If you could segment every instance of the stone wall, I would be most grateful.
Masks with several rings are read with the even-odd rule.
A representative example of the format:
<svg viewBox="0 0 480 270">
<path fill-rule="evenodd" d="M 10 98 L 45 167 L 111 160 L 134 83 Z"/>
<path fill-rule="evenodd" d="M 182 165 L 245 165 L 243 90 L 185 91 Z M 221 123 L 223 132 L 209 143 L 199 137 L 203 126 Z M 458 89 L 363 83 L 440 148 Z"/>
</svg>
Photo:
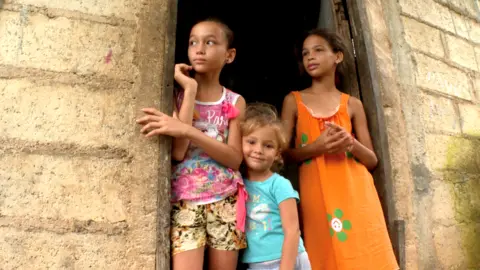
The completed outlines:
<svg viewBox="0 0 480 270">
<path fill-rule="evenodd" d="M 406 220 L 405 243 L 406 269 L 480 269 L 480 263 L 480 177 L 480 11 L 474 0 L 389 0 L 385 1 L 367 0 L 365 2 L 383 103 L 389 140 L 395 195 L 396 218 Z"/>
<path fill-rule="evenodd" d="M 168 210 L 168 199 L 157 201 L 157 195 L 167 199 L 169 167 L 161 167 L 169 163 L 167 147 L 160 148 L 157 141 L 147 141 L 140 136 L 134 120 L 143 106 L 160 106 L 163 80 L 167 1 L 147 1 L 124 0 L 97 1 L 5 0 L 0 8 L 0 123 L 0 229 L 0 269 L 155 269 L 157 224 L 164 226 L 168 217 L 157 221 L 157 208 Z M 164 241 L 164 250 L 159 250 L 160 257 L 168 251 L 168 241 Z M 166 233 L 159 232 L 159 242 Z M 168 265 L 167 261 L 156 263 Z M 167 104 L 163 109 L 171 109 Z"/>
<path fill-rule="evenodd" d="M 49 0 L 0 0 L 0 165 L 0 265 L 2 269 L 154 269 L 168 269 L 168 214 L 168 190 L 169 158 L 166 140 L 148 141 L 140 137 L 134 122 L 141 107 L 155 105 L 169 112 L 171 96 L 163 84 L 164 64 L 174 34 L 168 26 L 174 22 L 168 15 L 174 8 L 168 0 L 55 1 Z M 405 251 L 407 269 L 480 269 L 480 263 L 480 129 L 480 37 L 479 10 L 474 0 L 357 0 L 363 7 L 369 24 L 365 35 L 371 42 L 374 64 L 385 115 L 394 187 L 395 219 L 406 220 Z"/>
</svg>

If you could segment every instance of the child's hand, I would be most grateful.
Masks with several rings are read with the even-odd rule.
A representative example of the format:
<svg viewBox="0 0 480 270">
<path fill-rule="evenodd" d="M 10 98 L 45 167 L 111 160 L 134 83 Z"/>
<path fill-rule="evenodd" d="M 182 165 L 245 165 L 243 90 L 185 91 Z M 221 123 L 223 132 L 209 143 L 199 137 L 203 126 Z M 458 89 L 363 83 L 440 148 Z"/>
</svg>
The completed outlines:
<svg viewBox="0 0 480 270">
<path fill-rule="evenodd" d="M 174 79 L 177 81 L 184 90 L 195 91 L 197 90 L 198 83 L 194 79 L 189 76 L 189 71 L 192 70 L 192 66 L 189 66 L 185 64 L 176 64 L 175 67 Z"/>
<path fill-rule="evenodd" d="M 138 124 L 144 125 L 142 129 L 141 128 L 141 133 L 146 133 L 146 137 L 151 137 L 155 135 L 166 135 L 174 137 L 184 137 L 188 130 L 189 126 L 179 120 L 175 117 L 171 117 L 162 113 L 154 108 L 146 108 L 141 110 L 148 115 L 137 120 Z"/>
<path fill-rule="evenodd" d="M 324 140 L 325 145 L 326 153 L 331 154 L 343 153 L 350 150 L 353 145 L 354 141 L 353 136 L 349 133 L 342 127 L 330 122 L 326 122 L 327 130 L 323 133 L 327 135 Z"/>
<path fill-rule="evenodd" d="M 319 155 L 326 153 L 327 153 L 328 150 L 326 146 L 326 139 L 330 129 L 328 126 L 325 131 L 321 133 L 321 135 L 312 143 L 315 145 L 316 153 Z"/>
</svg>

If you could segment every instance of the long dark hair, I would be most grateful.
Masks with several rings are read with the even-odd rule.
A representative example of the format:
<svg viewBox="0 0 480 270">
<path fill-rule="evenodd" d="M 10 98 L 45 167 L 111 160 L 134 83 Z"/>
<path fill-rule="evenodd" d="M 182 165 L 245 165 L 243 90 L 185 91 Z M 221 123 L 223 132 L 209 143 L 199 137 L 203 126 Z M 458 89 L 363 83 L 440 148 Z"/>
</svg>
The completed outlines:
<svg viewBox="0 0 480 270">
<path fill-rule="evenodd" d="M 309 37 L 313 35 L 321 37 L 326 40 L 332 49 L 335 53 L 342 52 L 344 56 L 344 58 L 342 62 L 338 64 L 335 73 L 335 84 L 338 89 L 344 92 L 348 86 L 345 83 L 345 73 L 351 71 L 351 67 L 350 63 L 352 62 L 351 55 L 342 37 L 337 34 L 337 33 L 327 29 L 318 28 L 309 31 L 304 34 L 302 40 L 297 46 L 296 51 L 300 72 L 301 75 L 306 76 L 306 72 L 303 65 L 303 61 L 302 50 L 304 41 Z"/>
</svg>

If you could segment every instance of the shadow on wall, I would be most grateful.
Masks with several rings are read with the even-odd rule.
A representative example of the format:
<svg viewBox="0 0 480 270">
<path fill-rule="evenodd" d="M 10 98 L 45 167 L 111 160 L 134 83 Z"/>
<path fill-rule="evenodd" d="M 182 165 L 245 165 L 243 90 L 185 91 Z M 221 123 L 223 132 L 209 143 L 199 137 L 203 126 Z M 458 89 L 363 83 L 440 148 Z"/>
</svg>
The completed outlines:
<svg viewBox="0 0 480 270">
<path fill-rule="evenodd" d="M 468 140 L 460 138 L 451 138 L 448 143 L 447 160 L 444 174 L 444 178 L 451 186 L 452 197 L 454 200 L 455 220 L 458 225 L 461 236 L 462 244 L 466 257 L 466 267 L 469 269 L 480 269 L 480 201 L 480 135 L 473 140 Z"/>
</svg>

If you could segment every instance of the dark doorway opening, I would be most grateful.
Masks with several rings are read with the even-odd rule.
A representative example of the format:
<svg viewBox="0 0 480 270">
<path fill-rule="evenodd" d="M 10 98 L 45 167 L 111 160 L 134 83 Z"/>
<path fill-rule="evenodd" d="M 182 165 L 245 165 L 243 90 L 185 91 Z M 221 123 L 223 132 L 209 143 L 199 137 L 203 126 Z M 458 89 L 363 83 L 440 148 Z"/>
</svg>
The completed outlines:
<svg viewBox="0 0 480 270">
<path fill-rule="evenodd" d="M 301 88 L 304 84 L 299 74 L 294 50 L 295 42 L 300 39 L 303 32 L 317 26 L 320 9 L 320 0 L 291 2 L 265 1 L 259 1 L 254 4 L 246 1 L 198 0 L 179 0 L 177 28 L 176 63 L 188 61 L 187 50 L 189 32 L 193 24 L 202 19 L 213 16 L 222 20 L 232 29 L 235 35 L 235 47 L 237 51 L 237 57 L 231 65 L 225 67 L 220 80 L 225 86 L 242 95 L 248 103 L 258 101 L 273 104 L 280 110 L 283 99 L 290 91 Z"/>
<path fill-rule="evenodd" d="M 274 105 L 280 113 L 284 97 L 291 91 L 304 89 L 308 82 L 300 74 L 295 49 L 304 32 L 317 27 L 320 13 L 320 1 L 314 0 L 292 2 L 266 1 L 258 1 L 253 4 L 247 1 L 203 0 L 178 0 L 175 63 L 188 63 L 187 51 L 190 29 L 197 21 L 210 17 L 215 17 L 226 23 L 233 30 L 235 37 L 234 46 L 237 50 L 237 55 L 235 61 L 223 69 L 221 76 L 221 83 L 230 89 L 242 95 L 248 103 L 255 102 L 264 102 Z M 286 172 L 293 183 L 298 189 L 296 166 L 289 166 Z M 237 269 L 247 269 L 240 262 Z"/>
<path fill-rule="evenodd" d="M 305 89 L 310 81 L 299 73 L 298 58 L 295 51 L 305 32 L 319 26 L 333 29 L 337 28 L 337 24 L 333 9 L 335 4 L 330 0 L 308 0 L 295 2 L 261 1 L 253 4 L 243 1 L 201 0 L 178 0 L 175 63 L 188 63 L 187 50 L 190 30 L 194 24 L 203 19 L 214 17 L 223 21 L 231 28 L 235 36 L 234 46 L 237 50 L 237 55 L 235 61 L 224 68 L 221 75 L 221 83 L 230 89 L 242 95 L 248 103 L 255 102 L 264 102 L 274 105 L 280 114 L 284 97 L 291 91 Z M 296 165 L 290 164 L 284 168 L 284 172 L 298 190 L 297 171 Z M 359 97 L 358 86 L 356 72 L 347 72 L 347 85 L 354 83 L 354 92 L 347 88 L 347 93 Z M 350 69 L 354 67 L 352 52 L 347 57 Z M 347 37 L 346 42 L 351 38 Z"/>
<path fill-rule="evenodd" d="M 187 51 L 190 28 L 198 21 L 210 17 L 215 17 L 225 22 L 234 31 L 237 56 L 233 64 L 228 65 L 222 73 L 221 83 L 244 97 L 248 103 L 259 101 L 275 105 L 280 112 L 283 99 L 290 91 L 304 89 L 308 83 L 299 73 L 297 59 L 295 55 L 295 47 L 304 32 L 319 26 L 334 29 L 347 41 L 350 52 L 350 66 L 345 79 L 350 88 L 346 89 L 347 93 L 362 99 L 367 116 L 374 145 L 380 164 L 373 173 L 376 187 L 380 197 L 398 259 L 401 248 L 397 225 L 394 221 L 395 215 L 391 199 L 392 187 L 388 146 L 383 117 L 383 110 L 379 97 L 379 88 L 375 81 L 375 64 L 371 57 L 371 43 L 369 35 L 363 33 L 368 30 L 366 15 L 363 9 L 363 1 L 331 0 L 310 0 L 282 3 L 278 1 L 258 1 L 254 3 L 245 1 L 205 0 L 178 0 L 176 19 L 175 63 L 188 63 Z M 285 172 L 294 185 L 298 188 L 295 166 L 290 165 Z M 354 58 L 354 50 L 358 52 Z"/>
</svg>

